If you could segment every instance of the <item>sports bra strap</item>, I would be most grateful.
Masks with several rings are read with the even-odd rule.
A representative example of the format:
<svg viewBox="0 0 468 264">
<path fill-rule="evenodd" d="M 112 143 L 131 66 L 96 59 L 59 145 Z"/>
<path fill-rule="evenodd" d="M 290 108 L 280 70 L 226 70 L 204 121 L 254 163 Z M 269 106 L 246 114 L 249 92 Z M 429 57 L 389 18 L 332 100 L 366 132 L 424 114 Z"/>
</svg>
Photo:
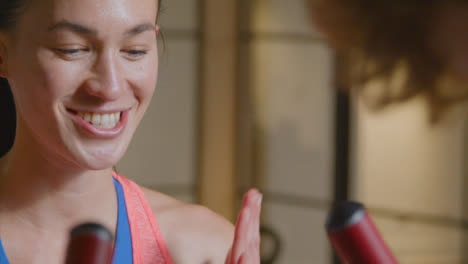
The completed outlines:
<svg viewBox="0 0 468 264">
<path fill-rule="evenodd" d="M 115 172 L 113 172 L 113 176 L 122 186 L 124 194 L 130 227 L 133 253 L 133 264 L 172 264 L 174 263 L 169 253 L 169 251 L 161 233 L 155 217 L 150 206 L 144 196 L 144 194 L 138 185 L 132 181 L 127 179 L 123 176 L 119 175 Z"/>
</svg>

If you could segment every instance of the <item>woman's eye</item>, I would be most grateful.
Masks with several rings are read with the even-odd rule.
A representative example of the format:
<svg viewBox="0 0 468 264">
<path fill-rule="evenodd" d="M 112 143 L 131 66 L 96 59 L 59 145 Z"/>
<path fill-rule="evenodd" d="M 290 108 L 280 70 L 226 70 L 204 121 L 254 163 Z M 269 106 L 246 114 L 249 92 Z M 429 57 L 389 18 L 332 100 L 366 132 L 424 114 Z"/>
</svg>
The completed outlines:
<svg viewBox="0 0 468 264">
<path fill-rule="evenodd" d="M 128 57 L 132 59 L 138 59 L 142 57 L 148 53 L 148 51 L 146 50 L 123 50 L 123 54 L 124 52 L 127 56 Z"/>
<path fill-rule="evenodd" d="M 72 54 L 76 54 L 76 53 L 80 52 L 80 49 L 58 49 L 58 51 L 64 54 L 68 54 L 68 55 Z"/>
<path fill-rule="evenodd" d="M 69 49 L 57 48 L 56 51 L 60 55 L 73 58 L 81 55 L 88 51 L 88 49 L 82 48 L 71 48 Z"/>
</svg>

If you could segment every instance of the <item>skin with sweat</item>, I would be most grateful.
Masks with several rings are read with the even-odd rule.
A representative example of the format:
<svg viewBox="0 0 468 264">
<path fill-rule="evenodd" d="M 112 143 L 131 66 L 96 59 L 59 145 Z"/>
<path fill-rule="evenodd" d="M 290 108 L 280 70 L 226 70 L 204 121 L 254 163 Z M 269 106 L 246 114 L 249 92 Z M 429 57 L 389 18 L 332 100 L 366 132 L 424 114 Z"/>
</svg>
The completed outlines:
<svg viewBox="0 0 468 264">
<path fill-rule="evenodd" d="M 112 230 L 116 230 L 117 208 L 116 195 L 111 175 L 112 168 L 124 154 L 135 131 L 149 104 L 156 86 L 158 65 L 156 16 L 159 9 L 155 0 L 43 0 L 28 2 L 13 30 L 0 33 L 0 75 L 9 80 L 17 109 L 17 134 L 12 150 L 0 160 L 0 236 L 10 263 L 63 263 L 69 231 L 76 224 L 86 221 L 98 221 Z M 204 207 L 186 204 L 157 192 L 142 188 L 155 214 L 172 257 L 176 263 L 259 263 L 259 238 L 258 231 L 261 195 L 255 189 L 246 194 L 235 231 L 230 223 Z"/>
</svg>

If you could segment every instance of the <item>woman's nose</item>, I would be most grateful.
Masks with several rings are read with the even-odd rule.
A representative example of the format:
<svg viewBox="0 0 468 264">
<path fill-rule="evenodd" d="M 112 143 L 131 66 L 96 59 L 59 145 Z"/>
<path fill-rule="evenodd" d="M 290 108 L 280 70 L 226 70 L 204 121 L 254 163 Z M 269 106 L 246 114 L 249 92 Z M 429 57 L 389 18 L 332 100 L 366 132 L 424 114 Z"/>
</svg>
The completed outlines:
<svg viewBox="0 0 468 264">
<path fill-rule="evenodd" d="M 119 64 L 118 56 L 115 55 L 111 52 L 107 52 L 99 55 L 97 58 L 93 68 L 93 78 L 88 80 L 86 86 L 87 92 L 91 95 L 99 98 L 105 101 L 110 101 L 117 100 L 121 96 L 125 89 L 125 83 L 122 70 Z"/>
</svg>

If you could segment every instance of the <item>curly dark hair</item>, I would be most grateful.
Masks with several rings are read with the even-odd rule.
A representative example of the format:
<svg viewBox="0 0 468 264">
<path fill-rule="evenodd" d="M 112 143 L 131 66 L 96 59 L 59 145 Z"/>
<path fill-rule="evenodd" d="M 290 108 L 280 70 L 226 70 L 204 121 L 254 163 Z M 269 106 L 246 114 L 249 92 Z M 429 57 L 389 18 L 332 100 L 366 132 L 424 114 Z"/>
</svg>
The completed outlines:
<svg viewBox="0 0 468 264">
<path fill-rule="evenodd" d="M 429 40 L 436 24 L 440 22 L 439 12 L 446 4 L 464 5 L 468 7 L 468 0 L 314 0 L 309 1 L 313 20 L 320 31 L 324 33 L 332 45 L 337 50 L 340 63 L 339 80 L 343 86 L 350 87 L 358 90 L 370 107 L 378 109 L 396 102 L 402 102 L 419 95 L 425 98 L 430 107 L 431 120 L 436 121 L 447 108 L 456 102 L 464 100 L 468 97 L 468 85 L 452 74 L 449 69 L 448 60 L 435 51 Z"/>
</svg>

